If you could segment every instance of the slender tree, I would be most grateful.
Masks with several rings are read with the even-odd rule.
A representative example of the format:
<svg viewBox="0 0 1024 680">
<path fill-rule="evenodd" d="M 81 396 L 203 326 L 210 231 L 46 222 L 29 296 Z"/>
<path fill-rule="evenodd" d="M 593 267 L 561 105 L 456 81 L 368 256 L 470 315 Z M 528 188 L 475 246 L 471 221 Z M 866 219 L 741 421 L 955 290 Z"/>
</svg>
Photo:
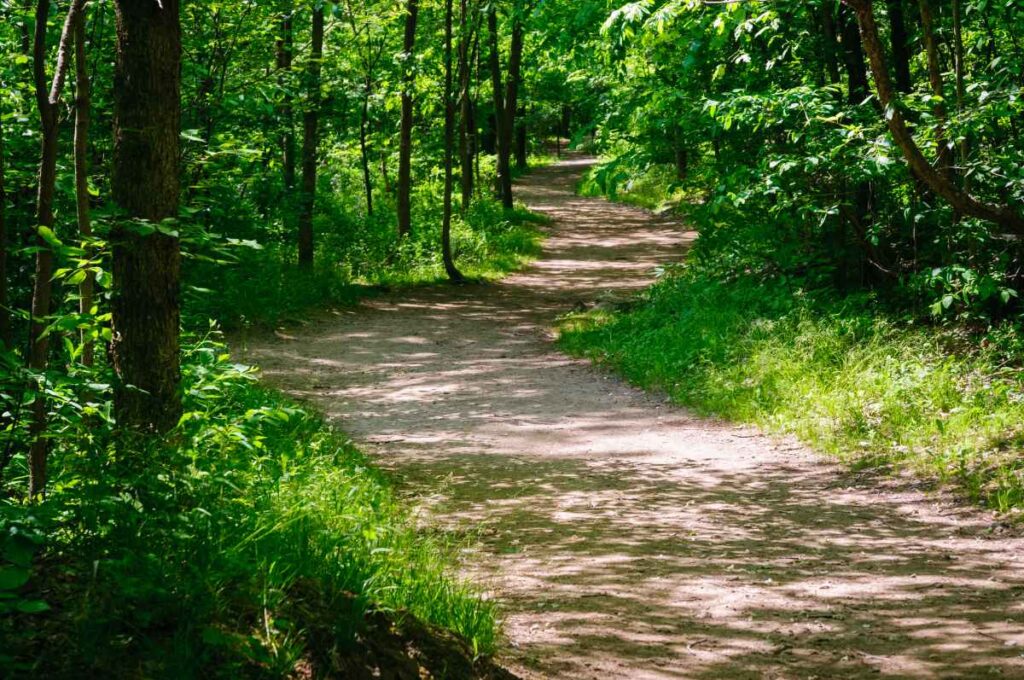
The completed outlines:
<svg viewBox="0 0 1024 680">
<path fill-rule="evenodd" d="M 321 95 L 321 78 L 325 23 L 323 6 L 318 4 L 313 10 L 312 17 L 311 48 L 309 62 L 306 69 L 306 101 L 303 114 L 304 130 L 302 153 L 302 191 L 299 215 L 298 241 L 299 245 L 299 265 L 305 268 L 312 268 L 314 261 L 314 244 L 313 221 L 316 195 Z"/>
<path fill-rule="evenodd" d="M 114 340 L 111 347 L 116 378 L 114 405 L 118 426 L 122 431 L 163 432 L 175 427 L 181 412 L 179 338 L 180 314 L 180 244 L 171 222 L 177 217 L 179 204 L 179 168 L 181 41 L 179 0 L 116 0 L 117 34 L 114 89 L 114 147 L 112 195 L 122 217 L 112 230 L 114 292 L 112 302 Z"/>
<path fill-rule="evenodd" d="M 83 11 L 79 16 L 75 26 L 75 78 L 76 90 L 75 113 L 74 152 L 76 199 L 76 211 L 80 236 L 87 242 L 92 236 L 92 229 L 90 211 L 90 199 L 88 182 L 89 168 L 88 162 L 89 133 L 91 113 L 91 86 L 86 55 L 86 17 Z M 94 306 L 94 275 L 90 267 L 79 286 L 80 312 L 84 315 L 91 314 Z M 94 344 L 83 330 L 81 362 L 86 366 L 92 366 L 94 362 Z"/>
<path fill-rule="evenodd" d="M 7 197 L 6 193 L 5 150 L 5 132 L 3 124 L 3 106 L 2 95 L 0 95 L 0 341 L 8 350 L 11 346 L 11 316 L 8 304 L 7 245 L 7 234 L 6 211 Z"/>
<path fill-rule="evenodd" d="M 451 233 L 453 207 L 455 136 L 455 100 L 453 90 L 453 0 L 445 0 L 445 27 L 443 96 L 445 115 L 444 144 L 444 167 L 445 173 L 443 207 L 442 242 L 442 251 L 444 267 L 451 282 L 461 282 L 465 279 L 456 267 L 452 250 Z"/>
<path fill-rule="evenodd" d="M 460 120 L 459 133 L 459 146 L 461 190 L 461 209 L 463 213 L 469 209 L 474 191 L 474 179 L 473 164 L 476 142 L 476 130 L 473 112 L 473 103 L 471 87 L 472 75 L 470 56 L 471 44 L 476 34 L 476 23 L 469 20 L 470 0 L 460 0 L 460 29 L 458 57 Z M 472 7 L 476 8 L 475 0 Z"/>
<path fill-rule="evenodd" d="M 495 3 L 491 3 L 488 9 L 489 51 L 488 63 L 491 75 L 493 100 L 495 112 L 494 118 L 497 161 L 496 194 L 506 208 L 512 208 L 513 204 L 510 162 L 511 131 L 505 131 L 509 120 L 505 114 L 506 103 L 500 59 L 497 11 Z"/>
<path fill-rule="evenodd" d="M 951 182 L 955 181 L 955 175 L 952 151 L 946 137 L 947 115 L 945 104 L 944 82 L 940 63 L 939 46 L 936 35 L 934 14 L 929 0 L 918 0 L 921 15 L 922 33 L 927 59 L 929 79 L 933 96 L 933 113 L 936 123 L 936 151 L 939 162 L 939 168 Z"/>
<path fill-rule="evenodd" d="M 413 90 L 415 78 L 414 54 L 419 8 L 419 0 L 407 0 L 402 59 L 402 80 L 399 158 L 399 168 L 397 206 L 398 230 L 400 236 L 408 235 L 411 231 L 411 189 L 412 133 L 414 122 L 414 109 Z"/>
<path fill-rule="evenodd" d="M 36 220 L 41 232 L 38 238 L 31 312 L 29 368 L 40 373 L 48 369 L 49 337 L 45 332 L 52 299 L 52 281 L 54 273 L 54 251 L 49 239 L 44 237 L 43 230 L 52 230 L 54 223 L 54 205 L 58 150 L 59 105 L 70 62 L 74 29 L 86 0 L 75 0 L 70 6 L 61 35 L 52 82 L 48 82 L 46 71 L 47 51 L 46 36 L 50 5 L 49 0 L 39 0 L 36 6 L 33 52 L 33 76 L 37 105 L 41 126 L 41 144 L 36 207 Z M 47 407 L 44 390 L 40 389 L 34 398 L 30 430 L 31 442 L 29 457 L 29 496 L 35 498 L 43 493 L 47 480 L 47 463 L 48 443 L 45 436 L 47 420 Z"/>
<path fill-rule="evenodd" d="M 294 0 L 286 0 L 282 12 L 279 35 L 275 47 L 277 68 L 279 72 L 279 81 L 282 92 L 280 112 L 282 128 L 280 144 L 284 187 L 286 196 L 286 212 L 293 206 L 292 201 L 296 180 L 296 145 L 294 123 L 294 101 L 291 78 L 293 69 L 294 53 Z"/>
</svg>

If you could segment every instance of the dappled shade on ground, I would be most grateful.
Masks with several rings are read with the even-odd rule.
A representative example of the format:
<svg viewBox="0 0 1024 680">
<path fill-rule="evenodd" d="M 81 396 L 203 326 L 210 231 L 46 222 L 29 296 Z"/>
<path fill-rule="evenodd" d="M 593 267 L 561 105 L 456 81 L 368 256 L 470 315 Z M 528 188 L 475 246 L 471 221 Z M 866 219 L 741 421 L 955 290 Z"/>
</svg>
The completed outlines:
<svg viewBox="0 0 1024 680">
<path fill-rule="evenodd" d="M 581 305 L 612 304 L 651 281 L 656 265 L 678 262 L 691 235 L 668 219 L 572 193 L 587 160 L 576 159 L 526 177 L 519 194 L 533 208 L 554 218 L 543 258 L 527 271 L 494 286 L 441 287 L 400 293 L 323 317 L 307 326 L 250 342 L 248 356 L 262 365 L 269 380 L 296 396 L 314 402 L 398 476 L 408 494 L 423 501 L 424 521 L 471 537 L 463 567 L 505 604 L 510 666 L 527 677 L 605 678 L 892 677 L 1024 677 L 1024 576 L 1019 539 L 991 537 L 985 517 L 897 485 L 866 485 L 789 443 L 772 441 L 754 431 L 692 416 L 554 351 L 544 336 L 555 317 Z"/>
</svg>

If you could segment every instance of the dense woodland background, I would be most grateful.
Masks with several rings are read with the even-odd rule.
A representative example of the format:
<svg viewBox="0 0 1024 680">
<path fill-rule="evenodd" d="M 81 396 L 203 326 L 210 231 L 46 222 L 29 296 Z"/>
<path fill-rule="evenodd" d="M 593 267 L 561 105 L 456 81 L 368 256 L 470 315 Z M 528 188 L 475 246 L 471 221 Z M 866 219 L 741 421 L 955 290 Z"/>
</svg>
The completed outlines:
<svg viewBox="0 0 1024 680">
<path fill-rule="evenodd" d="M 418 533 L 384 481 L 339 434 L 255 382 L 251 369 L 232 364 L 220 331 L 266 326 L 387 287 L 493 277 L 522 265 L 538 248 L 537 219 L 516 206 L 512 175 L 561 151 L 566 139 L 602 158 L 580 190 L 683 214 L 702 235 L 686 263 L 667 263 L 662 282 L 632 306 L 569 317 L 563 330 L 565 347 L 610 363 L 698 408 L 791 431 L 862 462 L 887 465 L 909 461 L 1005 511 L 1021 506 L 1021 300 L 1024 221 L 1024 6 L 987 0 L 753 0 L 748 2 L 483 0 L 386 0 L 357 3 L 6 0 L 0 3 L 0 333 L 1 341 L 0 670 L 28 674 L 108 670 L 126 662 L 141 675 L 288 674 L 309 658 L 327 669 L 351 646 L 369 608 L 399 609 L 463 636 L 473 654 L 489 654 L 497 644 L 494 606 L 451 578 L 447 545 Z"/>
</svg>

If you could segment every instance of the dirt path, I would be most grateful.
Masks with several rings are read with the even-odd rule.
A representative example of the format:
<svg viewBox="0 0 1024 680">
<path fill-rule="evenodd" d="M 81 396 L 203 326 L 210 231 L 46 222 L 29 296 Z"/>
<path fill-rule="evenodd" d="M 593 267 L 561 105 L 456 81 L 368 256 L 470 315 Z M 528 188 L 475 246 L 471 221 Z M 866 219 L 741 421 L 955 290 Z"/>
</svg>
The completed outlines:
<svg viewBox="0 0 1024 680">
<path fill-rule="evenodd" d="M 396 474 L 436 521 L 479 538 L 465 557 L 465 570 L 488 586 L 507 611 L 508 665 L 527 678 L 820 678 L 899 677 L 938 678 L 1024 677 L 1024 573 L 1020 539 L 991 539 L 991 518 L 946 506 L 915 492 L 871 489 L 790 444 L 772 441 L 751 430 L 694 417 L 555 352 L 547 336 L 553 318 L 577 305 L 646 285 L 657 263 L 677 260 L 691 235 L 642 211 L 572 195 L 584 159 L 537 172 L 521 184 L 520 195 L 531 207 L 554 218 L 544 256 L 534 267 L 495 286 L 427 289 L 369 302 L 356 310 L 332 315 L 289 333 L 294 340 L 270 337 L 251 342 L 249 356 L 263 366 L 268 380 L 315 404 Z"/>
</svg>

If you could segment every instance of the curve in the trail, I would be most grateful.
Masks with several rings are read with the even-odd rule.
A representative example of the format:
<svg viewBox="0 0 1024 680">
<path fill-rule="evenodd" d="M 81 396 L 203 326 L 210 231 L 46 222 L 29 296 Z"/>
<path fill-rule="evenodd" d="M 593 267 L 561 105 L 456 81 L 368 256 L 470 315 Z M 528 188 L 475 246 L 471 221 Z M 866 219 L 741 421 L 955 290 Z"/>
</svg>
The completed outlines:
<svg viewBox="0 0 1024 680">
<path fill-rule="evenodd" d="M 880 490 L 855 483 L 797 446 L 769 439 L 752 430 L 695 417 L 554 351 L 547 331 L 556 316 L 582 304 L 629 292 L 650 283 L 656 265 L 679 260 L 692 233 L 643 211 L 574 195 L 574 186 L 588 161 L 577 158 L 534 173 L 518 185 L 521 199 L 553 219 L 543 257 L 526 271 L 493 286 L 436 287 L 399 293 L 325 316 L 282 337 L 257 338 L 248 349 L 270 382 L 316 405 L 396 475 L 438 524 L 471 534 L 475 548 L 465 553 L 464 571 L 485 584 L 505 606 L 509 665 L 527 678 L 697 678 L 1024 677 L 1024 575 L 1020 540 L 989 538 L 985 517 L 906 490 Z"/>
</svg>

